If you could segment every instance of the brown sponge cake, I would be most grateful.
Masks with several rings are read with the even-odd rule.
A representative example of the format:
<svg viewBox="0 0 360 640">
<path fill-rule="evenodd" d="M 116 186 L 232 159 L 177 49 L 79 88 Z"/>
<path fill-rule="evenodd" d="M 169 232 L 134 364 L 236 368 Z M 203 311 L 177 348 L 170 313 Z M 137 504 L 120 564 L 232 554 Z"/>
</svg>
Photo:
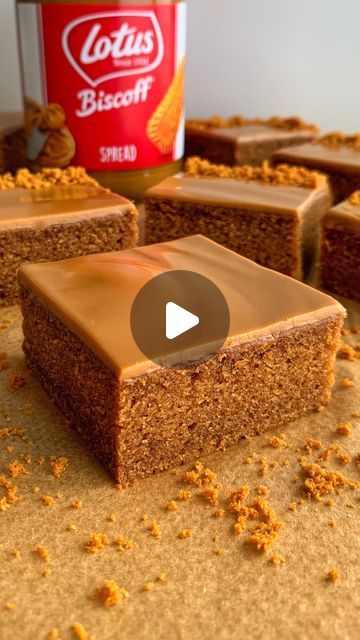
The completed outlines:
<svg viewBox="0 0 360 640">
<path fill-rule="evenodd" d="M 246 166 L 230 167 L 216 164 L 194 157 L 187 160 L 184 173 L 168 178 L 148 190 L 144 196 L 146 217 L 145 242 L 149 244 L 171 240 L 198 233 L 202 234 L 232 250 L 265 266 L 299 279 L 307 273 L 317 253 L 318 241 L 318 222 L 331 205 L 330 191 L 325 177 L 311 170 L 283 165 L 273 169 L 265 162 L 259 167 Z"/>
<path fill-rule="evenodd" d="M 52 263 L 23 265 L 19 271 L 26 363 L 87 445 L 102 462 L 117 482 L 124 484 L 196 458 L 272 427 L 278 428 L 302 415 L 316 410 L 329 402 L 333 377 L 334 359 L 345 311 L 334 299 L 295 280 L 261 267 L 201 236 L 195 236 L 177 241 L 105 254 L 91 255 Z M 189 362 L 185 368 L 164 368 L 151 362 L 141 353 L 132 336 L 129 319 L 133 300 L 140 289 L 157 274 L 183 269 L 193 271 L 210 279 L 222 292 L 230 309 L 230 327 L 228 337 L 221 350 L 206 362 Z"/>
<path fill-rule="evenodd" d="M 20 170 L 15 178 L 9 174 L 0 175 L 0 307 L 15 304 L 18 300 L 17 269 L 24 262 L 37 262 L 51 260 L 59 260 L 88 253 L 116 250 L 135 246 L 138 238 L 137 213 L 135 206 L 129 201 L 102 188 L 80 168 L 70 166 L 67 170 L 55 169 L 44 169 L 40 174 L 32 174 L 26 169 Z"/>
</svg>

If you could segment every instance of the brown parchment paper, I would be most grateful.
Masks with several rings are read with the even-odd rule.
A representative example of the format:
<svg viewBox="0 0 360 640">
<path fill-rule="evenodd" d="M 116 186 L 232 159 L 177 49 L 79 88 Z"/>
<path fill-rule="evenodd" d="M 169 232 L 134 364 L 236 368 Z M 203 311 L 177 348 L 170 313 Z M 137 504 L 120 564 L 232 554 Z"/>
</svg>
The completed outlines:
<svg viewBox="0 0 360 640">
<path fill-rule="evenodd" d="M 31 443 L 18 438 L 1 439 L 1 472 L 8 475 L 7 465 L 23 453 L 30 452 L 34 463 L 26 464 L 28 475 L 15 480 L 23 499 L 7 511 L 0 512 L 0 640 L 42 640 L 53 627 L 58 627 L 60 639 L 69 640 L 75 637 L 69 626 L 75 621 L 81 622 L 94 640 L 292 639 L 305 638 L 354 640 L 359 637 L 360 594 L 359 594 L 359 492 L 348 491 L 334 498 L 336 504 L 331 508 L 309 499 L 293 513 L 288 503 L 302 496 L 303 477 L 297 447 L 303 448 L 305 437 L 320 437 L 325 444 L 337 440 L 352 456 L 352 461 L 342 469 L 336 462 L 331 467 L 341 469 L 349 478 L 360 479 L 353 455 L 360 451 L 360 419 L 350 415 L 360 410 L 360 363 L 337 359 L 336 382 L 331 403 L 324 412 L 312 415 L 278 430 L 285 430 L 291 449 L 272 449 L 265 436 L 244 440 L 229 450 L 207 457 L 206 464 L 217 473 L 223 485 L 219 507 L 225 507 L 225 517 L 214 518 L 214 507 L 196 494 L 196 488 L 187 487 L 181 481 L 183 469 L 177 475 L 167 472 L 120 492 L 92 456 L 66 427 L 64 418 L 25 369 L 21 350 L 21 317 L 18 308 L 5 309 L 0 314 L 0 351 L 7 351 L 10 367 L 0 373 L 1 427 L 12 426 L 26 429 Z M 285 525 L 278 539 L 265 555 L 252 549 L 245 542 L 246 535 L 235 536 L 233 532 L 234 517 L 227 508 L 226 493 L 248 483 L 253 487 L 266 483 L 270 491 L 268 499 Z M 107 609 L 90 597 L 104 579 L 113 579 L 130 592 L 121 605 Z M 119 552 L 113 543 L 95 554 L 88 554 L 83 547 L 93 532 L 107 533 L 111 540 L 121 533 L 135 540 L 134 550 Z M 246 457 L 253 452 L 280 464 L 265 477 L 259 477 L 259 463 L 243 464 Z M 193 496 L 189 502 L 179 503 L 179 511 L 168 511 L 164 507 L 180 488 L 192 488 Z M 60 478 L 53 477 L 48 462 L 49 456 L 67 456 L 69 467 Z M 25 385 L 16 392 L 8 392 L 9 377 L 15 370 L 25 374 Z M 47 546 L 52 574 L 46 578 L 42 574 L 47 565 L 33 552 L 40 545 Z M 156 517 L 162 533 L 162 540 L 152 538 L 142 514 L 148 514 L 149 522 Z M 340 421 L 349 420 L 354 424 L 353 434 L 348 437 L 334 435 Z M 349 307 L 348 326 L 360 325 L 360 305 Z M 325 578 L 329 569 L 338 567 L 343 579 L 333 584 Z M 162 572 L 166 572 L 167 583 L 156 582 L 151 593 L 142 589 Z M 276 566 L 268 560 L 276 552 L 286 557 L 286 563 Z M 192 528 L 191 539 L 179 540 L 179 529 Z M 39 496 L 46 494 L 56 498 L 53 506 L 45 506 Z M 355 381 L 354 388 L 341 388 L 340 382 L 345 376 Z M 83 501 L 83 509 L 75 510 L 69 504 L 75 497 Z M 343 341 L 355 344 L 360 337 L 353 334 Z M 22 551 L 20 560 L 10 553 L 14 547 Z M 65 530 L 68 522 L 76 524 L 77 532 Z M 117 522 L 107 522 L 108 514 L 116 513 Z M 43 466 L 34 462 L 40 456 L 47 457 Z M 16 606 L 10 612 L 4 605 L 11 600 Z M 212 551 L 216 545 L 223 549 L 219 556 Z M 331 518 L 337 521 L 337 527 L 329 526 Z M 33 487 L 41 487 L 38 494 L 32 492 Z"/>
</svg>

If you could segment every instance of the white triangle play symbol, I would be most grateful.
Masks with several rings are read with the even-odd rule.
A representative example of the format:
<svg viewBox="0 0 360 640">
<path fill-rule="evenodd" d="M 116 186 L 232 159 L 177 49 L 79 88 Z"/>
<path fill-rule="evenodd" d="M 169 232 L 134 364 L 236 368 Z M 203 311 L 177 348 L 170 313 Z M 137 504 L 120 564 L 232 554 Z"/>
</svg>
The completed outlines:
<svg viewBox="0 0 360 640">
<path fill-rule="evenodd" d="M 199 324 L 199 317 L 195 315 L 173 302 L 168 302 L 166 305 L 166 338 L 171 340 L 189 330 Z"/>
</svg>

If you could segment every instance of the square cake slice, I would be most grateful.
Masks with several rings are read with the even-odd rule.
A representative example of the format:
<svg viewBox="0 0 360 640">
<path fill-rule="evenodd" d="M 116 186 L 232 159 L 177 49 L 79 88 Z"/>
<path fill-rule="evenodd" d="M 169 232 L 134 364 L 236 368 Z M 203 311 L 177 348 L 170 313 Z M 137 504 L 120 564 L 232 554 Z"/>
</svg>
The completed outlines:
<svg viewBox="0 0 360 640">
<path fill-rule="evenodd" d="M 323 219 L 321 235 L 320 266 L 320 286 L 331 292 L 360 302 L 360 191 L 356 191 L 349 198 L 330 209 Z"/>
<path fill-rule="evenodd" d="M 268 119 L 248 119 L 241 116 L 234 116 L 225 120 L 216 116 L 209 119 L 192 119 L 187 121 L 185 131 L 185 156 L 197 155 L 213 162 L 235 165 L 247 164 L 256 165 L 269 158 L 274 151 L 282 147 L 301 144 L 311 141 L 317 132 L 316 126 L 304 123 L 299 117 L 281 118 L 276 116 Z"/>
<path fill-rule="evenodd" d="M 272 164 L 286 163 L 294 165 L 300 165 L 324 173 L 328 175 L 333 195 L 334 202 L 337 203 L 347 198 L 354 191 L 360 188 L 360 133 L 349 136 L 339 133 L 330 133 L 318 139 L 312 143 L 278 150 L 272 156 Z"/>
<path fill-rule="evenodd" d="M 334 359 L 345 311 L 339 303 L 329 296 L 295 280 L 262 267 L 201 236 L 195 236 L 171 242 L 105 254 L 90 255 L 58 262 L 22 265 L 19 272 L 23 318 L 24 348 L 27 365 L 89 447 L 102 462 L 117 482 L 125 485 L 132 481 L 199 457 L 234 443 L 244 436 L 251 436 L 270 428 L 280 429 L 284 424 L 302 415 L 315 411 L 329 402 L 333 380 Z M 174 278 L 173 270 L 187 270 L 204 276 L 220 289 L 229 307 L 230 326 L 224 346 L 207 361 L 182 362 L 181 368 L 165 368 L 152 362 L 139 350 L 131 332 L 130 315 L 134 299 L 143 286 L 159 274 L 170 273 Z"/>
<path fill-rule="evenodd" d="M 184 173 L 166 179 L 146 192 L 144 197 L 146 218 L 145 229 L 145 244 L 172 240 L 194 234 L 201 234 L 262 265 L 293 277 L 300 279 L 308 272 L 317 253 L 319 220 L 330 207 L 331 199 L 326 177 L 310 170 L 283 165 L 275 169 L 269 167 L 265 161 L 261 167 L 242 166 L 238 167 L 225 167 L 194 157 L 187 160 Z"/>
<path fill-rule="evenodd" d="M 105 190 L 82 169 L 74 167 L 63 170 L 59 169 L 45 169 L 37 174 L 32 174 L 26 169 L 19 170 L 15 178 L 9 174 L 0 175 L 0 306 L 8 306 L 18 301 L 17 270 L 21 263 L 59 260 L 85 254 L 124 249 L 135 246 L 138 238 L 137 211 L 134 205 L 128 200 Z"/>
</svg>

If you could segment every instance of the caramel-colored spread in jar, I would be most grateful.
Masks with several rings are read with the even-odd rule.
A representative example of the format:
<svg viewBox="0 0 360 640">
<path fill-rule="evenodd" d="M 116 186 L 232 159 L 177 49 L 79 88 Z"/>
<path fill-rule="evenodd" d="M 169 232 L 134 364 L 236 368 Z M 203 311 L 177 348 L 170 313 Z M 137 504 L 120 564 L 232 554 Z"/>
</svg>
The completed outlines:
<svg viewBox="0 0 360 640">
<path fill-rule="evenodd" d="M 185 50 L 185 2 L 180 0 L 39 0 L 18 0 L 18 18 L 23 76 L 25 118 L 26 164 L 36 171 L 44 167 L 65 167 L 72 164 L 84 166 L 102 185 L 129 197 L 141 198 L 145 190 L 181 168 L 184 142 L 184 114 L 183 109 Z"/>
</svg>

